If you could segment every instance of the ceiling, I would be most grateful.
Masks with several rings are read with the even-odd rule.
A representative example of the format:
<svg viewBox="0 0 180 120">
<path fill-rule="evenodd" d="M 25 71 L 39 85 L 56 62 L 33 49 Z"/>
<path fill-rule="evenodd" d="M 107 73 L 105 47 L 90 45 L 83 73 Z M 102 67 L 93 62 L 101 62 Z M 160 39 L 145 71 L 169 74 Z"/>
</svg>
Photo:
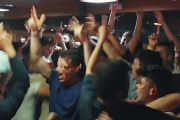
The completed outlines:
<svg viewBox="0 0 180 120">
<path fill-rule="evenodd" d="M 79 5 L 79 0 L 0 0 L 0 4 L 3 5 L 7 4 L 11 4 L 16 6 L 16 8 L 11 11 L 7 12 L 0 12 L 0 19 L 4 19 L 21 18 L 25 18 L 29 17 L 30 13 L 31 6 L 33 5 L 35 6 L 37 10 L 39 15 L 45 12 L 46 16 L 62 16 L 79 15 L 79 10 L 78 3 Z M 123 8 L 117 11 L 118 13 L 125 12 L 145 11 L 151 11 L 156 9 L 161 10 L 175 10 L 180 9 L 180 0 L 120 0 Z M 89 4 L 89 3 L 85 5 L 87 5 L 87 9 L 89 13 L 96 14 L 109 13 L 109 9 L 108 8 L 109 4 L 108 3 L 104 4 Z"/>
<path fill-rule="evenodd" d="M 24 25 L 25 20 L 30 17 L 30 10 L 33 4 L 36 8 L 39 16 L 44 12 L 47 18 L 45 22 L 47 28 L 46 32 L 50 33 L 52 29 L 56 29 L 59 25 L 62 20 L 64 24 L 68 24 L 68 22 L 71 16 L 74 15 L 78 17 L 78 19 L 83 19 L 85 18 L 79 16 L 79 15 L 89 13 L 95 14 L 97 18 L 101 18 L 100 14 L 105 14 L 109 15 L 110 12 L 109 7 L 109 3 L 99 4 L 86 3 L 85 5 L 79 2 L 79 0 L 0 0 L 0 4 L 3 5 L 7 4 L 11 4 L 16 6 L 16 8 L 8 12 L 0 12 L 0 22 L 2 21 L 6 22 L 9 26 L 10 29 L 19 30 L 25 30 Z M 156 31 L 156 27 L 152 24 L 157 21 L 153 15 L 153 13 L 148 11 L 159 10 L 167 10 L 162 14 L 164 15 L 166 20 L 169 24 L 172 29 L 178 33 L 180 30 L 180 11 L 179 13 L 180 7 L 180 0 L 119 0 L 122 5 L 122 9 L 117 10 L 117 12 L 116 16 L 120 16 L 119 19 L 116 19 L 115 24 L 115 29 L 120 32 L 122 31 L 122 32 L 126 30 L 133 30 L 135 25 L 136 17 L 135 13 L 131 13 L 133 12 L 140 11 L 146 11 L 145 20 L 144 18 L 143 25 L 143 30 L 147 38 L 147 34 L 151 33 Z M 126 12 L 128 12 L 128 14 L 122 14 Z M 162 29 L 161 32 L 163 32 L 164 33 Z"/>
</svg>

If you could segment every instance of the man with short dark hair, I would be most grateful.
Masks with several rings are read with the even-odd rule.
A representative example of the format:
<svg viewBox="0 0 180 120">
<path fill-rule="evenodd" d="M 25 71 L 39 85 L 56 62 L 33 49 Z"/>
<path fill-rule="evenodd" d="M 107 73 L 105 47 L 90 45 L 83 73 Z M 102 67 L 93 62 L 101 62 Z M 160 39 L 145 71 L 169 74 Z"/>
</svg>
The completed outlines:
<svg viewBox="0 0 180 120">
<path fill-rule="evenodd" d="M 171 72 L 172 71 L 170 71 L 164 67 L 162 67 L 155 65 L 149 65 L 142 69 L 143 68 L 141 68 L 136 71 L 139 76 L 141 76 L 141 79 L 136 86 L 137 94 L 137 102 L 143 104 L 147 104 L 161 97 L 171 93 L 173 92 L 173 76 Z"/>
<path fill-rule="evenodd" d="M 155 51 L 159 52 L 160 53 L 163 60 L 163 65 L 173 73 L 177 73 L 174 68 L 174 63 L 175 55 L 174 46 L 173 42 L 161 42 L 157 44 Z"/>
<path fill-rule="evenodd" d="M 58 60 L 58 66 L 56 70 L 52 70 L 46 62 L 42 59 L 41 46 L 38 39 L 38 28 L 42 25 L 45 20 L 45 15 L 42 15 L 40 19 L 35 19 L 33 18 L 37 16 L 35 8 L 33 6 L 32 15 L 28 22 L 31 30 L 31 43 L 30 48 L 31 62 L 35 68 L 37 72 L 41 73 L 48 81 L 50 88 L 50 96 L 49 111 L 57 113 L 60 117 L 61 119 L 66 120 L 74 120 L 77 116 L 77 104 L 81 88 L 81 80 L 78 78 L 77 73 L 79 69 L 80 62 L 79 57 L 77 52 L 72 49 L 72 50 L 61 52 L 61 54 Z"/>
<path fill-rule="evenodd" d="M 132 71 L 132 75 L 130 75 L 130 83 L 128 95 L 128 98 L 133 99 L 137 98 L 136 97 L 136 91 L 135 87 L 138 81 L 140 81 L 140 76 L 137 75 L 136 71 L 141 68 L 142 69 L 146 66 L 153 64 L 156 65 L 163 66 L 162 57 L 161 59 L 160 53 L 156 52 L 157 51 L 147 50 L 143 50 L 139 52 L 138 52 L 136 56 L 135 57 L 133 64 L 131 65 Z"/>
</svg>

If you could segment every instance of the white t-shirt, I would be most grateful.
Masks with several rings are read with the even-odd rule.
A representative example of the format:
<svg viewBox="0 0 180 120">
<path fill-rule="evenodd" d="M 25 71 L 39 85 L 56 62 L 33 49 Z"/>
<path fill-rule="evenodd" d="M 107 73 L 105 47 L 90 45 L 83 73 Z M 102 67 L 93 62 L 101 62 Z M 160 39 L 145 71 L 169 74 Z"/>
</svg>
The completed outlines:
<svg viewBox="0 0 180 120">
<path fill-rule="evenodd" d="M 47 63 L 51 63 L 52 61 L 51 57 L 52 53 L 46 58 L 47 57 L 43 56 L 42 57 Z"/>
<path fill-rule="evenodd" d="M 34 120 L 35 113 L 35 109 L 38 99 L 37 95 L 36 97 L 37 91 L 38 89 L 41 83 L 42 82 L 33 82 L 35 83 L 31 83 L 29 88 L 27 92 L 21 105 L 16 114 L 11 120 Z"/>
<path fill-rule="evenodd" d="M 174 69 L 173 74 L 180 74 L 180 65 L 176 66 L 178 65 L 174 64 Z"/>
</svg>

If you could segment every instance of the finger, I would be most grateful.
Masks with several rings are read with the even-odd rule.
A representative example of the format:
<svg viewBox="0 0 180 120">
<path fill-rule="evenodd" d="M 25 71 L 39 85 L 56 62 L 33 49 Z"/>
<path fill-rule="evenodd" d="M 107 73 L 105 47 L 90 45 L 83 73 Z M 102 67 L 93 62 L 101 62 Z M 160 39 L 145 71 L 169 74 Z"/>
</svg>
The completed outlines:
<svg viewBox="0 0 180 120">
<path fill-rule="evenodd" d="M 45 20 L 46 19 L 45 14 L 42 14 L 39 21 L 40 21 L 41 24 L 43 24 Z"/>
<path fill-rule="evenodd" d="M 72 18 L 75 22 L 79 23 L 78 19 L 74 16 L 72 16 Z"/>
<path fill-rule="evenodd" d="M 38 21 L 37 13 L 35 8 L 36 7 L 32 6 L 33 10 L 32 9 L 33 13 L 33 16 L 36 22 Z"/>
<path fill-rule="evenodd" d="M 108 17 L 107 15 L 102 15 L 102 20 L 101 24 L 106 26 L 107 25 Z"/>
<path fill-rule="evenodd" d="M 152 36 L 153 40 L 155 37 L 155 33 L 153 33 Z"/>
</svg>

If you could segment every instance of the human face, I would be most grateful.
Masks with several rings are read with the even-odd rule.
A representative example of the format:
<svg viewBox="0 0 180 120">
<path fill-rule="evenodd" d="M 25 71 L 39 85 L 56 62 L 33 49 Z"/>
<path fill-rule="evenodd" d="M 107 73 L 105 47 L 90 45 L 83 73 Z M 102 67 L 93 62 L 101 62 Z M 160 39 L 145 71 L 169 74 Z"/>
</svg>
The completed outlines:
<svg viewBox="0 0 180 120">
<path fill-rule="evenodd" d="M 174 51 L 175 49 L 175 58 L 176 58 L 180 57 L 180 54 L 179 50 L 175 45 Z"/>
<path fill-rule="evenodd" d="M 136 101 L 139 103 L 143 104 L 147 104 L 147 102 L 148 102 L 150 97 L 150 93 L 151 85 L 152 85 L 150 80 L 148 78 L 142 77 L 136 86 L 137 96 Z"/>
<path fill-rule="evenodd" d="M 162 60 L 163 58 L 163 65 L 165 66 L 169 63 L 170 59 L 169 61 L 168 58 L 166 47 L 161 46 L 157 46 L 155 50 L 156 51 L 160 53 L 161 55 Z"/>
<path fill-rule="evenodd" d="M 67 43 L 70 41 L 70 37 L 68 35 L 64 34 L 63 36 L 63 40 L 66 44 Z"/>
<path fill-rule="evenodd" d="M 43 55 L 47 58 L 53 51 L 53 44 L 50 43 L 44 46 L 43 47 Z"/>
<path fill-rule="evenodd" d="M 126 49 L 127 45 L 131 39 L 131 37 L 127 37 L 129 36 L 123 34 L 122 38 L 121 39 L 121 44 L 124 49 L 125 47 Z"/>
<path fill-rule="evenodd" d="M 138 80 L 139 76 L 137 75 L 136 70 L 140 68 L 140 64 L 138 59 L 136 58 L 135 57 L 133 64 L 131 65 L 133 77 L 133 79 Z"/>
<path fill-rule="evenodd" d="M 59 57 L 57 65 L 59 66 L 55 69 L 58 71 L 59 77 L 59 81 L 61 82 L 68 83 L 66 84 L 71 83 L 72 83 L 74 78 L 75 78 L 76 74 L 78 70 L 76 66 L 75 67 L 72 63 L 71 64 L 72 60 L 68 58 L 65 58 Z"/>
</svg>

